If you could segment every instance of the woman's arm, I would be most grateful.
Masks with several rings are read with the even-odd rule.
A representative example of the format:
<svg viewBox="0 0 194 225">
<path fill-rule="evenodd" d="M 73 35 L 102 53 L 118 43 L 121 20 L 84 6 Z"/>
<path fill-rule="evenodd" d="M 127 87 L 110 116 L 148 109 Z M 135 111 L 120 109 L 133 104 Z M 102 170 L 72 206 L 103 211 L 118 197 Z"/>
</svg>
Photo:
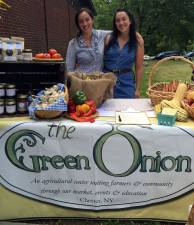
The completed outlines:
<svg viewBox="0 0 194 225">
<path fill-rule="evenodd" d="M 136 55 L 135 68 L 135 72 L 136 86 L 135 97 L 140 97 L 141 81 L 143 73 L 143 66 L 144 50 L 144 41 L 142 37 L 138 32 L 137 35 L 137 46 Z"/>
<path fill-rule="evenodd" d="M 107 34 L 104 40 L 104 46 L 107 47 L 109 43 L 111 38 L 111 34 Z"/>
<path fill-rule="evenodd" d="M 75 42 L 74 44 L 75 40 L 73 39 L 69 42 L 66 55 L 66 66 L 67 72 L 71 72 L 75 71 L 76 65 L 76 57 Z"/>
<path fill-rule="evenodd" d="M 99 34 L 104 38 L 102 39 L 106 38 L 107 35 L 111 34 L 112 31 L 110 30 L 96 30 L 98 33 Z"/>
</svg>

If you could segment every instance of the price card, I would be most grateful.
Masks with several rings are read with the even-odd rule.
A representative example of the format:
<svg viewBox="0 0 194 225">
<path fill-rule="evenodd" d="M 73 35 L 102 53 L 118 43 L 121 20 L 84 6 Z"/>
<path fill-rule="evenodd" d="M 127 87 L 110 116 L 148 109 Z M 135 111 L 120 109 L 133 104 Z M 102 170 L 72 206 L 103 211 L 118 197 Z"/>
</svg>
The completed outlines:
<svg viewBox="0 0 194 225">
<path fill-rule="evenodd" d="M 116 123 L 123 124 L 139 124 L 143 125 L 150 124 L 149 118 L 148 117 L 145 112 L 124 112 L 120 111 L 122 112 L 116 112 L 115 117 L 116 115 Z"/>
</svg>

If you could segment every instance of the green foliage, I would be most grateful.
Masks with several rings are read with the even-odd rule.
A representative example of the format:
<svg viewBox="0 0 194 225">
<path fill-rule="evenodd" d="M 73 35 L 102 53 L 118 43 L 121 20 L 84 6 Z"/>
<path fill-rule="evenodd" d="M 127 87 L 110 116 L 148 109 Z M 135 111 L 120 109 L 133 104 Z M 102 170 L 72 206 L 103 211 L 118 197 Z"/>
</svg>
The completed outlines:
<svg viewBox="0 0 194 225">
<path fill-rule="evenodd" d="M 97 29 L 106 29 L 110 30 L 112 27 L 112 21 L 114 12 L 118 8 L 126 8 L 133 12 L 135 16 L 137 23 L 138 27 L 138 31 L 143 35 L 145 44 L 145 50 L 146 54 L 152 55 L 157 53 L 161 51 L 170 50 L 178 50 L 183 51 L 188 50 L 192 50 L 194 45 L 194 28 L 193 24 L 194 18 L 194 0 L 148 0 L 104 0 L 93 0 L 97 13 L 96 22 L 95 24 Z"/>
<path fill-rule="evenodd" d="M 145 222 L 142 221 L 142 222 L 137 221 L 139 222 L 127 221 L 111 220 L 107 221 L 105 221 L 101 224 L 104 225 L 163 225 L 159 222 L 153 222 L 155 221 L 151 222 L 153 221 Z"/>
<path fill-rule="evenodd" d="M 98 29 L 111 30 L 112 28 L 112 17 L 113 19 L 114 12 L 119 6 L 118 2 L 120 1 L 114 0 L 95 0 L 94 2 L 93 0 L 97 13 L 97 17 L 95 19 L 95 27 Z"/>
<path fill-rule="evenodd" d="M 106 220 L 108 221 L 104 221 L 103 224 L 104 225 L 120 225 L 120 224 L 119 220 Z"/>
<path fill-rule="evenodd" d="M 187 45 L 186 48 L 188 51 L 194 51 L 194 40 L 192 41 L 193 40 L 189 40 Z"/>
</svg>

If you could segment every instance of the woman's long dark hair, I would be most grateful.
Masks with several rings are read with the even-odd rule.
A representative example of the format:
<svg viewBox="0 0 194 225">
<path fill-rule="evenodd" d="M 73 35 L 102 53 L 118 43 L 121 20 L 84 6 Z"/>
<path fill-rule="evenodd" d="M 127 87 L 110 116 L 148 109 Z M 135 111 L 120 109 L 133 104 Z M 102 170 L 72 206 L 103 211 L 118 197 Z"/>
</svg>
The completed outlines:
<svg viewBox="0 0 194 225">
<path fill-rule="evenodd" d="M 79 37 L 82 33 L 82 32 L 79 26 L 79 16 L 82 12 L 86 12 L 91 18 L 93 20 L 94 20 L 94 16 L 91 10 L 87 8 L 82 8 L 76 13 L 75 18 L 75 23 L 78 29 L 77 37 Z"/>
<path fill-rule="evenodd" d="M 131 21 L 129 35 L 129 48 L 134 47 L 136 48 L 137 46 L 136 28 L 136 25 L 134 17 L 128 10 L 124 9 L 117 9 L 114 15 L 113 20 L 113 30 L 110 41 L 109 42 L 105 49 L 107 49 L 111 47 L 116 41 L 120 33 L 121 32 L 117 29 L 116 24 L 116 16 L 118 12 L 125 12 L 128 16 L 129 20 Z"/>
</svg>

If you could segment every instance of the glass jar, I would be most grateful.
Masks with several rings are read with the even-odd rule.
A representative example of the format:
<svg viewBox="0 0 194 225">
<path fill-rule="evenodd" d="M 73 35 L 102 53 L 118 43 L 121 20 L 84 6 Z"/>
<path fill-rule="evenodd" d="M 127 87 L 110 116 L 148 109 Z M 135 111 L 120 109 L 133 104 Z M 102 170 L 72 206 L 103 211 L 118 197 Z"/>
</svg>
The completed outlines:
<svg viewBox="0 0 194 225">
<path fill-rule="evenodd" d="M 23 59 L 25 61 L 32 61 L 33 57 L 32 56 L 32 50 L 30 49 L 24 49 L 22 53 Z"/>
<path fill-rule="evenodd" d="M 3 61 L 7 62 L 8 61 L 12 61 L 16 62 L 17 61 L 16 54 L 17 56 L 16 47 L 15 49 L 16 44 L 14 40 L 7 38 L 3 38 L 1 39 L 2 41 L 2 51 Z"/>
<path fill-rule="evenodd" d="M 0 98 L 5 96 L 5 84 L 4 83 L 0 83 Z"/>
<path fill-rule="evenodd" d="M 4 114 L 5 110 L 4 99 L 0 99 L 0 116 Z"/>
<path fill-rule="evenodd" d="M 18 94 L 17 97 L 17 112 L 20 113 L 27 113 L 28 109 L 28 95 L 24 94 Z"/>
<path fill-rule="evenodd" d="M 6 87 L 6 96 L 9 97 L 15 97 L 16 93 L 16 89 L 15 84 L 7 84 Z"/>
<path fill-rule="evenodd" d="M 17 56 L 17 60 L 23 60 L 22 49 L 22 43 L 20 42 L 16 42 L 16 46 Z"/>
<path fill-rule="evenodd" d="M 4 60 L 3 59 L 2 50 L 2 41 L 0 39 L 0 61 Z"/>
<path fill-rule="evenodd" d="M 10 99 L 6 99 L 6 106 L 5 104 L 6 108 L 6 113 L 9 115 L 14 115 L 16 112 L 16 102 L 14 98 L 8 98 Z"/>
</svg>

